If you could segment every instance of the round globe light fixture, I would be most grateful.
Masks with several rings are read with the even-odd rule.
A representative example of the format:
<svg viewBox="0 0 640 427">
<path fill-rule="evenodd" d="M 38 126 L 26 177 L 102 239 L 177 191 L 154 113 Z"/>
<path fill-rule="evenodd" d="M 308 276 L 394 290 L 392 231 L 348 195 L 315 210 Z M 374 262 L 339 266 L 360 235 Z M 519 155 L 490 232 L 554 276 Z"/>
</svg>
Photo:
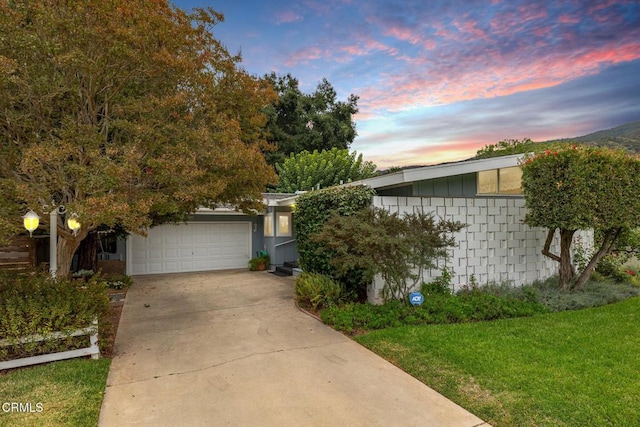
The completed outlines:
<svg viewBox="0 0 640 427">
<path fill-rule="evenodd" d="M 31 210 L 25 214 L 22 218 L 23 218 L 23 224 L 26 230 L 30 232 L 30 237 L 32 237 L 32 232 L 36 230 L 38 228 L 39 222 L 40 217 L 32 210 Z"/>
<path fill-rule="evenodd" d="M 73 231 L 74 236 L 76 235 L 77 231 L 81 228 L 81 224 L 77 219 L 77 218 L 76 214 L 72 214 L 67 220 L 67 225 L 69 229 Z"/>
</svg>

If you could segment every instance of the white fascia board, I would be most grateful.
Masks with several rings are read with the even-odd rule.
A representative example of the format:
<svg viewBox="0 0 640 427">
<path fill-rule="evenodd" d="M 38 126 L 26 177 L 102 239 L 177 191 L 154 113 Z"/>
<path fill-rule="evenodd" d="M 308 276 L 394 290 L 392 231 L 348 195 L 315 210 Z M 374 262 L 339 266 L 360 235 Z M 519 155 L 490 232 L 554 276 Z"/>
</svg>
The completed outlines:
<svg viewBox="0 0 640 427">
<path fill-rule="evenodd" d="M 425 180 L 478 172 L 488 170 L 517 166 L 519 159 L 524 156 L 519 154 L 518 155 L 506 156 L 447 164 L 431 166 L 422 168 L 406 170 L 404 174 L 406 184 L 407 183 Z"/>
<path fill-rule="evenodd" d="M 365 179 L 343 184 L 343 186 L 351 186 L 364 185 L 369 186 L 375 189 L 376 188 L 388 187 L 404 183 L 404 171 L 400 171 L 393 173 L 384 175 Z"/>
<path fill-rule="evenodd" d="M 299 195 L 306 193 L 304 191 L 293 193 L 263 193 L 263 204 L 266 206 L 288 206 L 293 204 Z M 277 197 L 267 197 L 267 195 L 271 196 L 275 196 Z M 283 197 L 278 198 L 277 196 L 281 196 Z"/>
<path fill-rule="evenodd" d="M 344 185 L 346 186 L 361 185 L 367 185 L 375 189 L 406 185 L 419 181 L 471 173 L 487 170 L 517 166 L 519 161 L 524 155 L 518 154 L 516 155 L 504 156 L 486 159 L 470 160 L 452 163 L 428 166 L 412 169 L 408 169 L 390 174 L 361 180 L 352 182 Z"/>
<path fill-rule="evenodd" d="M 222 207 L 214 209 L 202 207 L 200 207 L 193 213 L 196 215 L 246 215 L 245 213 L 230 208 Z"/>
<path fill-rule="evenodd" d="M 282 199 L 279 199 L 275 201 L 275 205 L 278 206 L 291 206 L 296 203 L 295 202 L 299 195 L 294 195 L 294 196 Z"/>
</svg>

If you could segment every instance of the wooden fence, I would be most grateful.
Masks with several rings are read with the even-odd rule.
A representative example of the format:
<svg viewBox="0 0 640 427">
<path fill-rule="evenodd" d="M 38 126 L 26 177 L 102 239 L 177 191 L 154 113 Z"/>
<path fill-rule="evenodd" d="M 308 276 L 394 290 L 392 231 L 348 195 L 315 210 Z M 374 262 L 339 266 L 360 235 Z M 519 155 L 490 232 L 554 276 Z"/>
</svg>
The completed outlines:
<svg viewBox="0 0 640 427">
<path fill-rule="evenodd" d="M 15 237 L 8 246 L 0 247 L 0 269 L 9 269 L 16 270 L 23 269 L 30 266 L 35 265 L 36 253 L 36 240 L 28 237 Z"/>
</svg>

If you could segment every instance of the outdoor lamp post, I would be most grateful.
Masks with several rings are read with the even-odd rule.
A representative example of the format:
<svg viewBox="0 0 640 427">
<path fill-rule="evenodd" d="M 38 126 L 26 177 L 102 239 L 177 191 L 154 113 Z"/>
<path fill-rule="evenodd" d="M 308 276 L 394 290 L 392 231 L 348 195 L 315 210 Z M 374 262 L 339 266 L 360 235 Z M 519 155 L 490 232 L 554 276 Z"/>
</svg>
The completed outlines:
<svg viewBox="0 0 640 427">
<path fill-rule="evenodd" d="M 32 210 L 28 211 L 23 217 L 23 224 L 25 228 L 29 231 L 30 235 L 31 238 L 32 236 L 32 232 L 36 230 L 38 228 L 39 222 L 40 217 Z"/>
<path fill-rule="evenodd" d="M 57 267 L 57 225 L 58 215 L 67 213 L 64 206 L 59 206 L 51 210 L 50 215 L 50 268 L 49 270 L 52 277 L 56 277 Z M 38 227 L 40 217 L 33 211 L 31 210 L 23 216 L 24 227 L 30 232 L 30 236 L 32 236 L 32 232 Z M 74 212 L 67 220 L 67 227 L 73 232 L 74 236 L 81 227 L 81 223 L 77 220 L 77 216 Z"/>
</svg>

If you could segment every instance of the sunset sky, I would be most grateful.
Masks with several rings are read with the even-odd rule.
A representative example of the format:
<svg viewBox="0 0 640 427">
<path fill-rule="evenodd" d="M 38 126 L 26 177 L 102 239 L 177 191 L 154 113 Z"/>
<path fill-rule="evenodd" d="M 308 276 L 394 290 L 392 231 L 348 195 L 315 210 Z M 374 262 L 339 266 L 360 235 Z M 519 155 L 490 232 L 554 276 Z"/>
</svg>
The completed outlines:
<svg viewBox="0 0 640 427">
<path fill-rule="evenodd" d="M 299 79 L 303 92 L 312 92 L 323 76 L 334 86 L 341 101 L 351 93 L 358 95 L 357 136 L 351 147 L 381 167 L 429 164 L 468 158 L 484 145 L 511 138 L 541 140 L 582 135 L 640 119 L 640 1 L 544 1 L 490 0 L 485 1 L 383 0 L 180 0 L 173 3 L 184 9 L 209 6 L 225 15 L 225 21 L 213 28 L 214 35 L 233 53 L 242 52 L 242 66 L 251 73 L 261 75 L 274 71 L 279 74 L 289 73 Z"/>
</svg>

